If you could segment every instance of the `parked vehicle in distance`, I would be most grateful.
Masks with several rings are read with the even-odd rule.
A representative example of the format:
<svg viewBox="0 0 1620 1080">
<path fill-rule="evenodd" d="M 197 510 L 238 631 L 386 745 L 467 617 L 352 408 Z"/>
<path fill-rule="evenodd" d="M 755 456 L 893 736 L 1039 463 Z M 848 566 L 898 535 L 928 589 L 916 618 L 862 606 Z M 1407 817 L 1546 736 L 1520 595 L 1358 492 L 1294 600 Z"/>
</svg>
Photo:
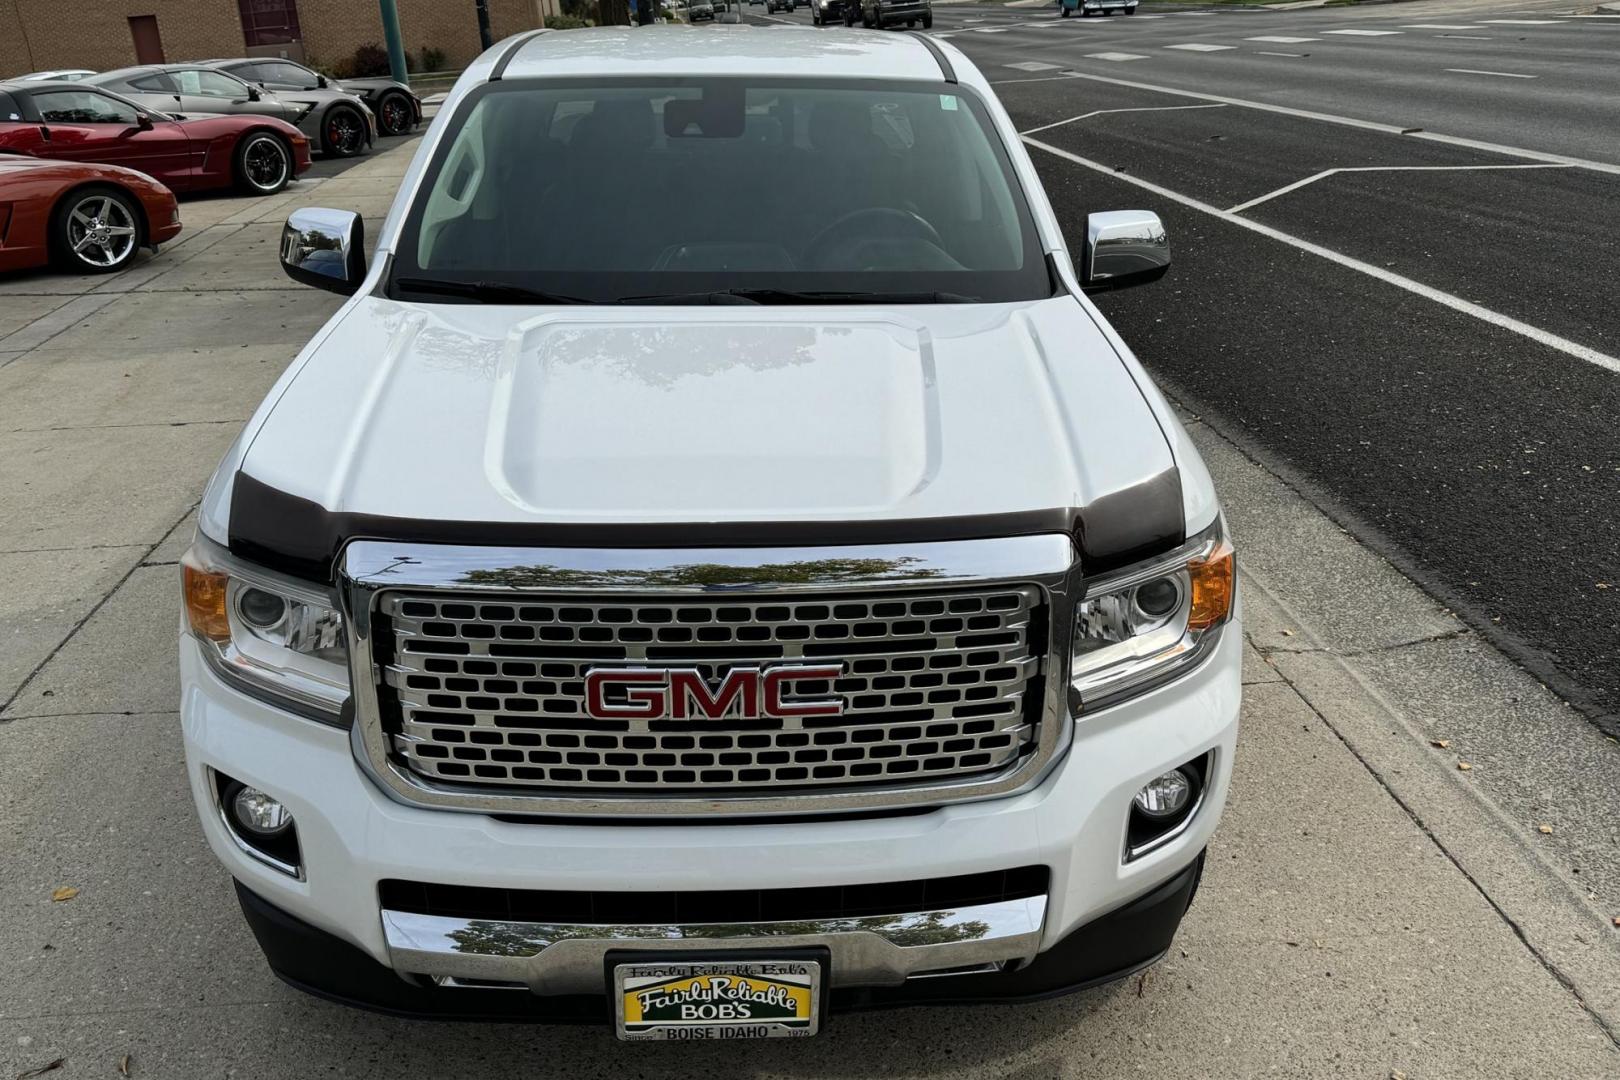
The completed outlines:
<svg viewBox="0 0 1620 1080">
<path fill-rule="evenodd" d="M 715 8 L 712 0 L 692 0 L 688 9 L 688 20 L 694 23 L 701 20 L 714 21 L 715 17 Z"/>
<path fill-rule="evenodd" d="M 828 26 L 844 20 L 844 13 L 846 0 L 810 0 L 812 24 L 816 26 Z"/>
<path fill-rule="evenodd" d="M 113 90 L 146 107 L 184 116 L 213 114 L 232 115 L 248 114 L 274 117 L 300 128 L 317 149 L 340 158 L 361 154 L 375 137 L 374 119 L 369 109 L 354 95 L 330 89 L 315 89 L 287 97 L 254 87 L 235 76 L 200 65 L 167 64 L 125 68 L 88 77 L 84 83 Z"/>
<path fill-rule="evenodd" d="M 767 13 L 786 12 L 791 12 L 793 9 L 792 0 L 768 0 L 767 7 Z"/>
<path fill-rule="evenodd" d="M 97 73 L 87 69 L 64 69 L 51 71 L 33 72 L 13 77 L 18 81 L 77 81 Z"/>
<path fill-rule="evenodd" d="M 271 966 L 292 986 L 399 1015 L 606 1020 L 627 1040 L 814 1035 L 827 1008 L 1045 997 L 1137 971 L 1165 954 L 1196 888 L 1233 773 L 1243 650 L 1234 559 L 1210 476 L 1175 413 L 1084 292 L 1154 281 L 1170 266 L 1164 227 L 1149 211 L 1096 213 L 1067 241 L 1032 161 L 984 74 L 959 50 L 921 35 L 751 33 L 733 49 L 707 35 L 608 29 L 511 37 L 472 62 L 450 92 L 372 246 L 355 212 L 300 208 L 286 222 L 280 253 L 288 276 L 348 297 L 258 408 L 209 482 L 182 567 L 181 724 L 194 806 Z M 837 178 L 837 199 L 805 199 L 805 176 Z"/>
<path fill-rule="evenodd" d="M 0 219 L 0 272 L 50 265 L 68 272 L 107 273 L 122 269 L 133 261 L 142 246 L 155 250 L 182 230 L 177 200 L 170 190 L 142 172 L 112 165 L 51 160 L 0 149 Z"/>
<path fill-rule="evenodd" d="M 402 136 L 414 128 L 422 119 L 422 104 L 419 97 L 405 84 L 387 77 L 374 77 L 334 80 L 293 61 L 271 57 L 209 60 L 202 63 L 206 66 L 228 73 L 249 84 L 269 90 L 284 100 L 302 100 L 304 95 L 321 90 L 333 90 L 359 97 L 375 115 L 378 133 L 387 136 Z"/>
<path fill-rule="evenodd" d="M 1084 18 L 1097 14 L 1107 15 L 1117 11 L 1122 11 L 1128 15 L 1135 15 L 1137 8 L 1137 0 L 1060 0 L 1061 16 L 1066 19 L 1073 12 L 1078 10 Z"/>
<path fill-rule="evenodd" d="M 249 115 L 178 118 L 144 107 L 116 93 L 84 83 L 0 82 L 0 149 L 51 159 L 118 165 L 142 171 L 177 193 L 235 187 L 254 194 L 273 194 L 310 167 L 309 141 L 297 128 L 272 117 Z"/>
<path fill-rule="evenodd" d="M 864 28 L 884 28 L 900 25 L 914 27 L 920 24 L 923 29 L 931 29 L 933 20 L 930 0 L 845 0 L 844 19 L 846 26 L 853 26 L 858 19 Z"/>
</svg>

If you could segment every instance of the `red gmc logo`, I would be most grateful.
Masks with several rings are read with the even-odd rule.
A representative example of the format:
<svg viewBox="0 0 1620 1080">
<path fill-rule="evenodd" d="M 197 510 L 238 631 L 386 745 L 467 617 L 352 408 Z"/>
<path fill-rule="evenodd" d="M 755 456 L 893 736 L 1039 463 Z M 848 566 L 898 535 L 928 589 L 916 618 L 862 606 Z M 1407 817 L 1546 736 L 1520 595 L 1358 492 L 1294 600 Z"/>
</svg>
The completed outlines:
<svg viewBox="0 0 1620 1080">
<path fill-rule="evenodd" d="M 729 669 L 717 687 L 712 687 L 698 669 L 591 669 L 585 676 L 586 713 L 593 718 L 611 720 L 762 718 L 778 719 L 842 714 L 842 698 L 804 699 L 792 698 L 796 682 L 831 681 L 842 675 L 842 665 L 783 665 L 769 668 L 743 667 Z"/>
</svg>

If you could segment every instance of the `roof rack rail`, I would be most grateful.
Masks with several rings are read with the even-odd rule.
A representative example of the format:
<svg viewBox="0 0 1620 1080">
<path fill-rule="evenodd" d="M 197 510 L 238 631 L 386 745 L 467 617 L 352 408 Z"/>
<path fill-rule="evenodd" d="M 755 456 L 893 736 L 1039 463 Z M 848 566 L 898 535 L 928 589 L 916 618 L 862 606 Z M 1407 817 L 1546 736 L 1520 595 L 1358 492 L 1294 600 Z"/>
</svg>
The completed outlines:
<svg viewBox="0 0 1620 1080">
<path fill-rule="evenodd" d="M 912 36 L 918 39 L 927 48 L 939 65 L 945 82 L 953 84 L 958 83 L 953 67 L 936 42 L 930 35 L 919 31 L 906 31 Z"/>
<path fill-rule="evenodd" d="M 522 35 L 508 47 L 498 59 L 489 78 L 490 82 L 500 81 L 507 67 L 516 54 L 529 42 L 548 31 L 548 28 L 539 28 Z"/>
</svg>

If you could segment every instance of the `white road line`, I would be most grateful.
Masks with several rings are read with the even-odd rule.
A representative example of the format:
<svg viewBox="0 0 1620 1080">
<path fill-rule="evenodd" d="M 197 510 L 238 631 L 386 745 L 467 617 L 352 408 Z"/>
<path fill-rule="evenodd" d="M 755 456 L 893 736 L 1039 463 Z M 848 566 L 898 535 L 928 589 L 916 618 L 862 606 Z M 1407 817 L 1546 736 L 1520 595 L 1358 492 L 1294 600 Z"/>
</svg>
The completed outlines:
<svg viewBox="0 0 1620 1080">
<path fill-rule="evenodd" d="M 1300 189 L 1317 181 L 1339 173 L 1366 172 L 1453 171 L 1476 171 L 1542 169 L 1561 169 L 1575 167 L 1567 164 L 1536 163 L 1532 164 L 1449 166 L 1394 166 L 1346 167 L 1327 169 L 1248 201 L 1229 208 L 1225 213 L 1238 214 L 1280 196 Z"/>
<path fill-rule="evenodd" d="M 1533 19 L 1493 19 L 1481 21 L 1489 25 L 1509 25 L 1532 26 L 1564 25 L 1562 20 L 1555 19 L 1551 20 Z"/>
<path fill-rule="evenodd" d="M 1027 78 L 996 80 L 987 80 L 988 84 L 994 86 L 1045 82 L 1052 81 L 1061 81 L 1073 78 L 1073 76 L 1066 73 L 1053 76 L 1039 76 Z"/>
<path fill-rule="evenodd" d="M 1510 73 L 1472 69 L 1443 69 L 1449 72 L 1521 79 L 1535 79 L 1540 76 L 1526 74 Z"/>
<path fill-rule="evenodd" d="M 1233 50 L 1234 46 L 1203 43 L 1187 43 L 1164 46 L 1168 49 L 1198 52 L 1211 52 Z"/>
<path fill-rule="evenodd" d="M 1361 273 L 1614 373 L 1620 374 L 1619 359 L 1415 280 L 1240 216 L 1089 159 L 1025 136 L 1028 145 L 1092 170 L 1138 187 L 1180 204 Z"/>
<path fill-rule="evenodd" d="M 1257 55 L 1262 55 L 1283 57 L 1296 58 L 1304 58 L 1310 54 L 1300 54 L 1284 52 L 1276 52 L 1261 50 L 1257 50 Z"/>
<path fill-rule="evenodd" d="M 1495 153 L 1529 160 L 1572 165 L 1602 173 L 1620 175 L 1620 164 L 1603 162 L 1427 131 L 1418 131 L 1385 123 L 1225 96 L 1191 91 L 1078 71 L 1064 73 L 1069 77 L 1254 109 L 1345 126 Z"/>
<path fill-rule="evenodd" d="M 1443 34 L 1439 37 L 1463 40 L 1494 40 L 1489 36 L 1461 35 L 1457 34 Z"/>
<path fill-rule="evenodd" d="M 1409 24 L 1402 27 L 1404 29 L 1449 30 L 1472 30 L 1483 29 L 1483 25 L 1469 24 Z"/>
<path fill-rule="evenodd" d="M 1336 29 L 1322 32 L 1326 34 L 1353 36 L 1388 36 L 1399 35 L 1401 31 L 1360 29 Z"/>
<path fill-rule="evenodd" d="M 1250 41 L 1283 44 L 1295 44 L 1311 42 L 1320 40 L 1319 38 L 1311 37 L 1279 36 L 1268 36 L 1251 37 L 1244 39 Z"/>
<path fill-rule="evenodd" d="M 1096 110 L 1030 129 L 1020 133 L 1023 136 L 1034 134 L 1099 115 L 1156 111 L 1177 111 L 1199 109 L 1221 108 L 1226 106 L 1215 104 L 1206 104 L 1204 105 L 1144 107 L 1105 109 Z"/>
<path fill-rule="evenodd" d="M 1007 68 L 1031 72 L 1059 70 L 1062 65 L 1035 61 L 1025 61 L 1003 65 Z"/>
<path fill-rule="evenodd" d="M 1097 59 L 1114 62 L 1125 62 L 1149 58 L 1145 55 L 1120 52 L 1100 52 L 1102 53 L 1086 54 L 1087 58 Z"/>
</svg>

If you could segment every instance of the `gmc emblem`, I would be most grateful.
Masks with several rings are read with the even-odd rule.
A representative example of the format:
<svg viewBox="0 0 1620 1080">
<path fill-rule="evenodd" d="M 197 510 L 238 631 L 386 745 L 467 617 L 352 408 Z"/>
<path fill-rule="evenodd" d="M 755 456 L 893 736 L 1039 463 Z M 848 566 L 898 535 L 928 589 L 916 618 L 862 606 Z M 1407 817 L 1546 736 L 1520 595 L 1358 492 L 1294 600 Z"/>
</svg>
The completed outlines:
<svg viewBox="0 0 1620 1080">
<path fill-rule="evenodd" d="M 843 673 L 840 665 L 786 665 L 767 668 L 739 667 L 728 670 L 717 687 L 712 688 L 699 670 L 690 668 L 650 669 L 594 668 L 585 675 L 586 712 L 590 717 L 603 720 L 704 719 L 778 719 L 840 715 L 843 710 L 842 698 L 792 699 L 794 683 L 835 680 Z"/>
</svg>

